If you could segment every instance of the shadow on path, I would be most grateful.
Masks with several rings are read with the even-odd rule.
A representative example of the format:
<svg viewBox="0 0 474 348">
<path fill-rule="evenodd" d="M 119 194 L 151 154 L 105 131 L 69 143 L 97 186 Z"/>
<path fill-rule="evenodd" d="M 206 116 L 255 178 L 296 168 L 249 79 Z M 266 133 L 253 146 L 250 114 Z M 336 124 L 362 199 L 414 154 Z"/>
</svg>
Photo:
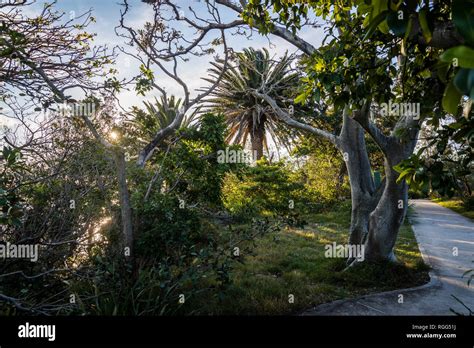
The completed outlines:
<svg viewBox="0 0 474 348">
<path fill-rule="evenodd" d="M 301 315 L 455 315 L 450 309 L 463 314 L 468 314 L 468 310 L 451 296 L 453 295 L 462 300 L 464 304 L 474 311 L 474 282 L 468 287 L 466 277 L 462 278 L 463 273 L 474 268 L 474 224 L 471 220 L 428 200 L 413 200 L 409 202 L 414 206 L 415 213 L 411 220 L 423 259 L 432 267 L 430 283 L 414 288 L 397 290 L 364 296 L 359 298 L 348 300 L 340 300 L 318 306 L 306 311 Z M 399 303 L 399 295 L 403 295 L 403 303 Z"/>
</svg>

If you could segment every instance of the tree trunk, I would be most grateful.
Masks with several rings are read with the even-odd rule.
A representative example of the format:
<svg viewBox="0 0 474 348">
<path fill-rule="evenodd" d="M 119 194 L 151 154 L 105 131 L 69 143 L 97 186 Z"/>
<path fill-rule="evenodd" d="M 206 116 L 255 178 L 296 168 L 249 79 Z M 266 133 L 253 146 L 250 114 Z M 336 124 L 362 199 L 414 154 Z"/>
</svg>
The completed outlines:
<svg viewBox="0 0 474 348">
<path fill-rule="evenodd" d="M 416 144 L 417 132 L 413 131 L 409 140 L 404 142 L 399 139 L 391 137 L 389 146 L 387 146 L 384 154 L 385 158 L 385 165 L 384 163 L 386 178 L 383 193 L 374 211 L 370 214 L 369 223 L 369 231 L 367 240 L 365 246 L 365 259 L 371 261 L 387 260 L 392 261 L 397 261 L 393 252 L 398 233 L 406 215 L 408 204 L 408 186 L 404 180 L 397 184 L 397 179 L 400 174 L 392 168 L 397 164 L 411 155 Z"/>
<path fill-rule="evenodd" d="M 114 158 L 116 165 L 118 183 L 119 195 L 121 210 L 122 232 L 122 251 L 126 257 L 133 257 L 133 246 L 134 240 L 132 222 L 132 212 L 129 193 L 126 178 L 126 161 L 123 153 L 119 151 L 114 151 Z"/>
<path fill-rule="evenodd" d="M 398 184 L 396 182 L 399 174 L 392 169 L 393 165 L 392 161 L 386 160 L 385 169 L 387 175 L 384 190 L 382 196 L 375 209 L 370 215 L 369 224 L 369 232 L 367 242 L 365 246 L 365 258 L 368 260 L 386 260 L 395 261 L 396 259 L 393 250 L 399 230 L 404 220 L 406 214 L 408 201 L 408 187 L 404 180 Z"/>
<path fill-rule="evenodd" d="M 256 160 L 260 160 L 263 156 L 263 151 L 265 132 L 264 122 L 262 118 L 259 123 L 253 127 L 251 134 L 252 156 L 254 156 Z"/>
<path fill-rule="evenodd" d="M 340 137 L 340 149 L 345 160 L 351 189 L 351 201 L 352 205 L 351 218 L 351 222 L 349 234 L 349 244 L 363 244 L 368 233 L 369 215 L 374 209 L 377 203 L 377 197 L 364 137 L 364 132 L 358 123 L 345 114 L 343 122 L 343 127 Z"/>
<path fill-rule="evenodd" d="M 337 191 L 339 192 L 341 190 L 344 183 L 344 176 L 346 175 L 347 171 L 347 169 L 345 163 L 341 163 L 337 179 L 336 190 Z"/>
</svg>

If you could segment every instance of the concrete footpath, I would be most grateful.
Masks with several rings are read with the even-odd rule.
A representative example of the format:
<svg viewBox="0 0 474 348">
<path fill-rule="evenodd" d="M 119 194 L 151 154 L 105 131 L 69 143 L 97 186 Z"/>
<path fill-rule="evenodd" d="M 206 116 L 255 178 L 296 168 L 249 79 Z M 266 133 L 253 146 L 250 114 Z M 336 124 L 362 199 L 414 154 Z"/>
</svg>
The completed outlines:
<svg viewBox="0 0 474 348">
<path fill-rule="evenodd" d="M 432 267 L 430 283 L 414 288 L 404 289 L 369 295 L 349 300 L 340 300 L 318 306 L 306 311 L 301 315 L 455 315 L 450 309 L 465 314 L 470 313 L 464 306 L 454 299 L 452 295 L 458 298 L 474 312 L 474 279 L 469 288 L 467 284 L 467 276 L 462 278 L 463 273 L 470 269 L 474 269 L 474 224 L 471 220 L 428 200 L 413 200 L 409 202 L 414 206 L 415 214 L 410 218 L 421 252 L 426 263 Z M 399 303 L 399 294 L 403 294 L 403 303 Z"/>
</svg>

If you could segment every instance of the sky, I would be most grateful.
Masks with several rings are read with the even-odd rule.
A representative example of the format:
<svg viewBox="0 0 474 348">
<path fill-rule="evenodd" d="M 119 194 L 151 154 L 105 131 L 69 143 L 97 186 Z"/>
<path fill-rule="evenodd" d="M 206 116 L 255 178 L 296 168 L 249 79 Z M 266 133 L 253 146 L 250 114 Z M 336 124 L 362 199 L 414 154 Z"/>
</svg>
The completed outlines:
<svg viewBox="0 0 474 348">
<path fill-rule="evenodd" d="M 87 31 L 98 34 L 93 43 L 97 45 L 105 45 L 112 47 L 119 45 L 126 48 L 124 40 L 116 35 L 115 28 L 119 23 L 120 13 L 123 9 L 122 0 L 58 0 L 54 8 L 65 12 L 65 18 L 72 18 L 92 9 L 96 21 L 88 27 Z M 287 49 L 289 53 L 297 52 L 296 48 L 282 39 L 274 36 L 266 37 L 259 35 L 255 30 L 251 39 L 241 36 L 227 36 L 228 45 L 236 51 L 240 51 L 244 48 L 249 47 L 259 48 L 266 47 L 270 52 L 272 56 L 278 57 L 283 55 Z M 179 74 L 192 90 L 201 87 L 204 82 L 200 79 L 207 76 L 207 71 L 211 57 L 196 58 L 191 56 L 189 61 L 179 66 Z M 151 20 L 153 11 L 151 6 L 139 0 L 128 0 L 132 10 L 126 18 L 126 23 L 136 29 L 142 27 L 145 22 Z M 119 71 L 118 78 L 129 78 L 136 75 L 140 64 L 124 54 L 119 54 L 114 68 Z M 143 97 L 137 96 L 135 90 L 122 92 L 119 99 L 122 106 L 128 108 L 134 105 L 139 105 L 144 101 L 158 95 L 152 93 Z M 177 0 L 185 14 L 190 14 L 188 7 L 192 7 L 198 15 L 205 15 L 207 11 L 204 1 L 194 0 Z M 323 38 L 323 32 L 319 29 L 302 30 L 300 35 L 315 46 L 319 46 Z M 159 80 L 161 74 L 157 73 L 158 82 L 166 86 L 168 94 L 182 95 L 181 89 L 174 83 L 170 83 L 168 79 Z M 33 16 L 39 12 L 46 1 L 38 0 L 34 5 L 28 7 L 28 15 Z M 235 12 L 229 10 L 222 13 L 222 21 L 231 21 L 237 19 Z M 182 27 L 183 32 L 191 34 L 189 29 Z"/>
<path fill-rule="evenodd" d="M 134 49 L 127 46 L 124 38 L 117 36 L 115 29 L 119 24 L 121 10 L 123 10 L 123 0 L 57 0 L 53 8 L 64 13 L 64 20 L 74 19 L 91 9 L 96 21 L 90 24 L 86 30 L 90 33 L 95 33 L 94 45 L 101 46 L 106 45 L 111 49 L 117 46 L 123 47 L 128 51 L 135 53 Z M 227 45 L 235 51 L 240 51 L 247 47 L 260 48 L 266 47 L 274 58 L 281 57 L 287 50 L 289 54 L 299 52 L 294 46 L 282 39 L 274 36 L 264 37 L 254 30 L 250 38 L 240 35 L 226 35 Z M 214 55 L 209 55 L 198 58 L 191 55 L 188 62 L 181 62 L 178 69 L 180 78 L 187 84 L 191 92 L 191 97 L 196 94 L 195 90 L 206 85 L 202 78 L 209 76 L 207 71 L 210 67 L 210 61 L 214 61 Z M 146 22 L 152 20 L 153 10 L 151 5 L 144 3 L 140 0 L 129 0 L 130 10 L 126 17 L 126 24 L 136 30 L 143 27 Z M 159 92 L 155 90 L 143 96 L 138 95 L 132 86 L 128 91 L 124 90 L 118 96 L 118 100 L 123 110 L 129 110 L 133 106 L 143 107 L 143 101 L 153 101 L 155 97 L 159 97 Z M 140 63 L 127 55 L 119 52 L 113 68 L 119 71 L 117 78 L 127 80 L 138 75 Z M 187 16 L 192 13 L 187 9 L 191 6 L 199 17 L 209 15 L 204 0 L 175 0 Z M 168 95 L 183 96 L 182 89 L 168 78 L 164 77 L 162 72 L 155 70 L 155 78 L 158 85 L 165 87 Z M 298 33 L 301 37 L 316 47 L 320 46 L 324 36 L 323 29 L 304 28 Z M 30 6 L 22 6 L 22 12 L 27 16 L 33 18 L 39 15 L 45 3 L 49 3 L 53 0 L 29 0 L 34 3 Z M 238 19 L 237 14 L 230 10 L 224 10 L 221 14 L 223 22 L 228 22 Z M 16 122 L 12 119 L 0 115 L 0 125 L 13 126 Z M 194 31 L 182 25 L 179 29 L 187 35 L 192 35 Z M 68 92 L 75 98 L 79 100 L 83 97 L 79 92 Z"/>
</svg>

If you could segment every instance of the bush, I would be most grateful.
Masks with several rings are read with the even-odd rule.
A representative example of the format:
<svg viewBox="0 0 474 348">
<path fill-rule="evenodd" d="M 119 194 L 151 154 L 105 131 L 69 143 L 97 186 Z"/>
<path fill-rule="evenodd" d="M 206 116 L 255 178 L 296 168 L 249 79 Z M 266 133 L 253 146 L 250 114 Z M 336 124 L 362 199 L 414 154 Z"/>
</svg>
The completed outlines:
<svg viewBox="0 0 474 348">
<path fill-rule="evenodd" d="M 285 216 L 294 212 L 304 210 L 304 203 L 299 199 L 303 185 L 290 179 L 291 175 L 290 171 L 283 162 L 269 163 L 264 157 L 253 167 L 247 167 L 243 174 L 240 175 L 233 173 L 228 174 L 224 182 L 223 190 L 224 202 L 224 206 L 234 215 L 244 220 L 247 220 L 254 216 Z"/>
<path fill-rule="evenodd" d="M 463 205 L 466 210 L 470 211 L 474 210 L 474 197 L 472 194 L 471 196 L 465 197 L 462 198 L 463 202 Z"/>
<path fill-rule="evenodd" d="M 301 199 L 309 203 L 312 212 L 319 212 L 350 196 L 350 190 L 348 181 L 345 177 L 346 170 L 345 165 L 338 151 L 330 144 L 324 144 L 317 147 L 310 147 L 309 155 L 300 169 L 296 171 L 294 180 L 301 182 L 304 186 Z M 301 149 L 299 148 L 295 151 L 299 154 L 307 154 L 308 149 Z"/>
<path fill-rule="evenodd" d="M 170 141 L 164 150 L 156 153 L 149 166 L 142 169 L 134 168 L 129 177 L 134 179 L 130 189 L 134 220 L 135 241 L 134 252 L 134 264 L 129 263 L 112 247 L 119 242 L 120 231 L 116 228 L 111 229 L 108 238 L 111 247 L 100 250 L 98 254 L 89 260 L 90 271 L 81 280 L 75 281 L 73 286 L 82 298 L 80 312 L 91 314 L 124 315 L 156 315 L 182 313 L 190 314 L 199 313 L 199 308 L 191 306 L 194 298 L 219 296 L 230 283 L 230 274 L 236 261 L 242 261 L 242 257 L 236 258 L 235 248 L 239 248 L 243 254 L 248 255 L 256 237 L 264 233 L 274 231 L 279 226 L 264 219 L 237 228 L 216 222 L 215 213 L 223 208 L 221 188 L 224 175 L 230 170 L 244 167 L 243 165 L 223 164 L 218 163 L 215 154 L 225 146 L 225 127 L 222 116 L 206 114 L 201 117 L 200 128 L 181 129 L 177 136 L 181 138 L 179 142 Z M 182 306 L 179 300 L 183 294 L 187 306 Z"/>
<path fill-rule="evenodd" d="M 344 163 L 327 153 L 322 153 L 308 158 L 300 169 L 295 169 L 291 164 L 283 162 L 270 163 L 264 158 L 253 167 L 248 167 L 240 173 L 228 173 L 224 181 L 223 189 L 224 205 L 234 216 L 244 221 L 254 216 L 280 216 L 290 225 L 297 225 L 304 222 L 300 216 L 308 214 L 318 213 L 340 203 L 342 198 L 349 196 L 348 182 L 344 178 L 344 173 L 341 169 Z"/>
<path fill-rule="evenodd" d="M 199 314 L 201 310 L 199 306 L 212 299 L 218 301 L 231 283 L 231 274 L 236 262 L 244 262 L 244 255 L 251 255 L 256 237 L 279 231 L 279 225 L 271 223 L 268 219 L 256 220 L 250 225 L 237 228 L 216 226 L 202 220 L 191 211 L 186 211 L 168 216 L 164 225 L 155 225 L 170 208 L 162 206 L 156 210 L 149 208 L 150 217 L 156 213 L 157 217 L 144 226 L 138 238 L 134 265 L 115 254 L 110 255 L 106 249 L 95 255 L 85 264 L 88 272 L 72 282 L 70 291 L 78 295 L 77 313 L 100 315 L 150 315 Z M 163 229 L 156 229 L 151 226 L 158 226 Z M 240 251 L 236 255 L 236 247 Z"/>
</svg>

